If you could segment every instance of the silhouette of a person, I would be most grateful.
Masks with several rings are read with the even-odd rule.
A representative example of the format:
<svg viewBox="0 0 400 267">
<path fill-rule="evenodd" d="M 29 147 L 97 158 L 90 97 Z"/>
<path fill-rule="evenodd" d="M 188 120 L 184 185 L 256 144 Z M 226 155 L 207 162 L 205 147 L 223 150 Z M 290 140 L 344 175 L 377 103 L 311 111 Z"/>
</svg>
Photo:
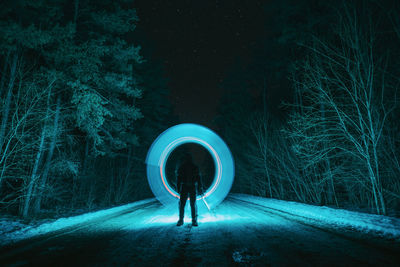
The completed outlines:
<svg viewBox="0 0 400 267">
<path fill-rule="evenodd" d="M 197 215 L 196 198 L 197 192 L 201 194 L 203 193 L 203 189 L 199 171 L 199 168 L 194 164 L 191 156 L 189 153 L 185 153 L 182 159 L 178 168 L 177 175 L 177 190 L 180 195 L 179 208 L 179 219 L 176 226 L 180 226 L 183 224 L 184 214 L 184 210 L 188 196 L 190 200 L 192 223 L 193 226 L 198 226 L 197 219 Z"/>
</svg>

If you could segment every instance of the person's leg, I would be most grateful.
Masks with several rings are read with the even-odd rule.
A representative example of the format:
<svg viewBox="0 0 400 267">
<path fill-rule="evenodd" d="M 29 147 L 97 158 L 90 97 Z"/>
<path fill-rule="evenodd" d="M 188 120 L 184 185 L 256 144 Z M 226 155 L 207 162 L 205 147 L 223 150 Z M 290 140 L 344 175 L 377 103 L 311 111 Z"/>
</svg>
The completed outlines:
<svg viewBox="0 0 400 267">
<path fill-rule="evenodd" d="M 188 197 L 188 193 L 187 190 L 182 190 L 181 195 L 180 193 L 179 210 L 179 222 L 182 222 L 183 224 L 184 215 L 184 211 L 186 203 Z"/>
<path fill-rule="evenodd" d="M 196 223 L 197 225 L 197 214 L 196 197 L 196 191 L 195 189 L 190 191 L 190 199 L 191 211 L 192 223 Z"/>
</svg>

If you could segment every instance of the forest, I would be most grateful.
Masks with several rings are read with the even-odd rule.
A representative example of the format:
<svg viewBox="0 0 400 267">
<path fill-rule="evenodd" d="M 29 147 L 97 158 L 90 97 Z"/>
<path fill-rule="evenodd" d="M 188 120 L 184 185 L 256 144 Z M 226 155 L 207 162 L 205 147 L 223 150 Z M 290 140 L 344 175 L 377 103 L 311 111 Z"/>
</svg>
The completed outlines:
<svg viewBox="0 0 400 267">
<path fill-rule="evenodd" d="M 227 143 L 234 157 L 236 173 L 232 191 L 270 198 L 359 210 L 383 215 L 400 216 L 400 105 L 398 91 L 400 84 L 400 4 L 396 1 L 302 1 L 282 0 L 263 3 L 261 11 L 267 31 L 256 43 L 252 53 L 245 59 L 238 54 L 218 86 L 222 93 L 215 116 L 210 120 L 215 130 Z M 139 16 L 134 1 L 122 0 L 95 1 L 91 0 L 27 0 L 7 1 L 0 3 L 0 213 L 29 220 L 79 213 L 118 205 L 152 197 L 146 178 L 145 155 L 155 138 L 167 128 L 182 122 L 174 111 L 174 103 L 170 102 L 171 84 L 163 62 L 154 58 L 148 41 L 142 41 L 143 33 L 137 34 L 136 27 L 144 18 Z M 199 168 L 208 173 L 211 167 L 204 165 Z"/>
<path fill-rule="evenodd" d="M 400 169 L 399 101 L 398 97 L 399 81 L 399 5 L 394 1 L 344 1 L 338 6 L 329 1 L 300 1 L 291 9 L 286 8 L 291 1 L 282 1 L 281 6 L 277 5 L 269 12 L 280 15 L 273 18 L 274 31 L 272 41 L 266 36 L 252 62 L 245 67 L 252 70 L 240 76 L 237 72 L 245 73 L 240 65 L 227 78 L 225 84 L 225 104 L 221 104 L 221 114 L 218 118 L 223 126 L 223 135 L 233 151 L 236 163 L 235 191 L 272 198 L 365 211 L 380 214 L 400 215 Z M 276 97 L 272 87 L 287 93 L 280 105 L 274 105 Z M 257 100 L 251 99 L 254 88 L 260 88 Z"/>
</svg>

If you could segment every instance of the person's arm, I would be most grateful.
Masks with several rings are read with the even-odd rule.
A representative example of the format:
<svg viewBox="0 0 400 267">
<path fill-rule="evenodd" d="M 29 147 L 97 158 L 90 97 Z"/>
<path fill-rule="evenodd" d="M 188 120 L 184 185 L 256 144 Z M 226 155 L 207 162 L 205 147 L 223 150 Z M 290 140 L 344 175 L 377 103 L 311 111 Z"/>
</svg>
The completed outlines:
<svg viewBox="0 0 400 267">
<path fill-rule="evenodd" d="M 177 180 L 177 188 L 178 194 L 181 194 L 182 186 L 182 181 L 180 168 L 178 168 L 177 172 L 176 170 Z"/>
<path fill-rule="evenodd" d="M 200 168 L 196 168 L 196 173 L 197 171 L 196 175 L 197 179 L 198 189 L 200 195 L 204 193 L 204 189 L 203 187 L 201 175 L 199 169 Z"/>
</svg>

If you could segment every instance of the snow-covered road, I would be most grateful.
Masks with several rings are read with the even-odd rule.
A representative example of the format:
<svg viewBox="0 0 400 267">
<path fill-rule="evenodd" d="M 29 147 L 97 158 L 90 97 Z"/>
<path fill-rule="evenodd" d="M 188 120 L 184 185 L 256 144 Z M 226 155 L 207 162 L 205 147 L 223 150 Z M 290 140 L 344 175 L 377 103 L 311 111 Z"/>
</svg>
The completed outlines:
<svg viewBox="0 0 400 267">
<path fill-rule="evenodd" d="M 231 195 L 211 214 L 202 214 L 199 219 L 199 227 L 191 227 L 189 218 L 182 227 L 176 227 L 177 215 L 176 210 L 166 210 L 156 201 L 147 201 L 138 205 L 121 208 L 114 212 L 84 220 L 82 222 L 0 248 L 0 265 L 75 266 L 267 266 L 325 266 L 329 265 L 348 266 L 363 266 L 367 265 L 400 266 L 400 220 L 388 217 L 364 214 L 281 201 L 264 199 L 242 195 Z"/>
</svg>

